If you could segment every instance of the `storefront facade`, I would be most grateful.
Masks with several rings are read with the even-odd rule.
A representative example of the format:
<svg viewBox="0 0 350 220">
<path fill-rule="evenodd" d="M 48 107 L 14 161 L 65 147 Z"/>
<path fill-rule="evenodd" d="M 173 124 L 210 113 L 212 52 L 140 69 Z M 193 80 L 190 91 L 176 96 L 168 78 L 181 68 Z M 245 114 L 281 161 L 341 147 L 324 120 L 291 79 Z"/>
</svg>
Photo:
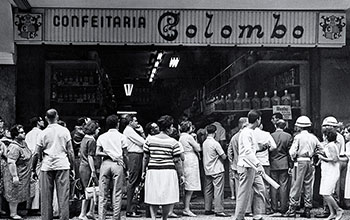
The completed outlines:
<svg viewBox="0 0 350 220">
<path fill-rule="evenodd" d="M 53 58 L 45 56 L 45 46 L 49 45 L 58 48 L 62 45 L 79 45 L 84 46 L 109 45 L 114 46 L 118 45 L 143 46 L 147 45 L 166 46 L 194 46 L 203 47 L 207 46 L 227 48 L 246 48 L 261 51 L 265 48 L 293 48 L 308 53 L 307 57 L 298 58 L 297 64 L 302 66 L 304 79 L 299 92 L 300 110 L 299 114 L 305 114 L 311 116 L 317 128 L 323 117 L 330 114 L 334 115 L 342 121 L 348 121 L 347 109 L 349 101 L 346 95 L 348 90 L 347 83 L 348 77 L 343 73 L 349 70 L 346 41 L 346 6 L 343 10 L 331 7 L 318 10 L 308 8 L 304 10 L 295 6 L 296 10 L 282 10 L 267 6 L 260 11 L 255 7 L 251 10 L 247 10 L 247 6 L 238 5 L 239 10 L 225 10 L 223 6 L 216 6 L 205 4 L 200 4 L 196 7 L 192 5 L 168 6 L 169 10 L 161 10 L 154 6 L 137 6 L 129 7 L 124 5 L 117 9 L 85 8 L 74 5 L 70 8 L 64 7 L 58 7 L 54 8 L 43 4 L 43 7 L 33 7 L 24 12 L 20 8 L 12 7 L 11 21 L 12 41 L 15 45 L 11 53 L 13 64 L 18 60 L 17 65 L 8 66 L 3 64 L 1 74 L 8 83 L 1 86 L 2 98 L 7 103 L 1 112 L 7 120 L 12 123 L 17 119 L 22 123 L 35 114 L 42 114 L 46 108 L 51 106 L 49 100 L 52 95 L 48 73 L 47 62 Z M 220 88 L 214 95 L 241 92 L 241 98 L 248 89 L 252 99 L 254 89 L 241 82 L 235 82 L 237 87 Z M 227 59 L 227 63 L 231 63 L 235 56 L 240 57 L 232 51 L 232 57 Z M 89 92 L 85 92 L 80 96 L 74 97 L 84 101 L 84 94 L 88 97 Z M 270 87 L 268 92 L 271 98 L 274 88 Z M 67 60 L 66 58 L 57 56 L 54 60 Z M 262 94 L 264 89 L 260 88 L 258 93 Z M 228 78 L 234 77 L 234 70 Z M 287 62 L 295 61 L 292 57 Z M 279 92 L 283 92 L 284 88 L 280 88 Z M 223 82 L 216 87 L 223 86 Z M 27 98 L 28 96 L 41 98 Z M 285 64 L 276 64 L 280 66 Z M 30 71 L 27 66 L 31 67 Z"/>
</svg>

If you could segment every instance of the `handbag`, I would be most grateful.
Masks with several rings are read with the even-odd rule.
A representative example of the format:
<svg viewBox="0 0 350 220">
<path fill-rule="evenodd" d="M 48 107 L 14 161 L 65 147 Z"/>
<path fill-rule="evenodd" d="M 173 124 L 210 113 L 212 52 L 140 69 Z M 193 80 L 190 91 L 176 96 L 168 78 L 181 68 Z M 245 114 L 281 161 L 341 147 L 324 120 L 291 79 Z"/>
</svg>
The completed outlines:
<svg viewBox="0 0 350 220">
<path fill-rule="evenodd" d="M 84 193 L 82 185 L 80 180 L 79 178 L 74 180 L 71 179 L 70 182 L 70 198 L 68 198 L 72 201 L 78 200 L 82 200 L 84 196 Z"/>
<path fill-rule="evenodd" d="M 93 199 L 95 202 L 97 199 L 98 194 L 99 196 L 99 186 L 95 186 L 95 184 L 92 177 L 90 177 L 87 187 L 85 189 L 85 199 Z"/>
</svg>

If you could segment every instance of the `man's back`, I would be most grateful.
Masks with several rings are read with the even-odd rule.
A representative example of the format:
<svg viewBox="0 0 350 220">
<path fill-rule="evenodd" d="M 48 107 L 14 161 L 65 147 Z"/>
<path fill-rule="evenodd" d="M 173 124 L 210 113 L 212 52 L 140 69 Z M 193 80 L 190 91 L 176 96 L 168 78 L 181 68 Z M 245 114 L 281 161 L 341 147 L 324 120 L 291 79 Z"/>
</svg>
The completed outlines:
<svg viewBox="0 0 350 220">
<path fill-rule="evenodd" d="M 281 130 L 276 130 L 275 132 L 271 134 L 271 135 L 276 143 L 277 147 L 277 149 L 270 152 L 270 166 L 271 170 L 275 170 L 288 169 L 289 153 L 289 149 L 292 143 L 292 136 L 288 133 Z"/>
<path fill-rule="evenodd" d="M 70 164 L 68 159 L 67 150 L 68 152 L 67 146 L 67 142 L 71 141 L 71 137 L 68 129 L 60 125 L 56 124 L 49 124 L 47 128 L 43 130 L 38 139 L 38 146 L 42 148 L 43 152 L 43 159 L 41 171 L 45 171 L 54 170 L 59 170 L 70 169 Z"/>
<path fill-rule="evenodd" d="M 224 172 L 224 168 L 223 164 L 220 160 L 220 156 L 224 154 L 224 152 L 222 148 L 218 142 L 212 137 L 207 137 L 203 144 L 203 161 L 205 173 L 206 175 L 210 175 L 217 174 L 221 172 Z"/>
<path fill-rule="evenodd" d="M 122 157 L 123 153 L 122 149 L 126 147 L 127 147 L 126 141 L 126 137 L 122 134 L 116 129 L 109 129 L 109 130 L 100 136 L 97 140 L 97 145 L 98 147 L 102 147 L 104 153 L 105 153 L 113 160 L 115 160 Z"/>
</svg>

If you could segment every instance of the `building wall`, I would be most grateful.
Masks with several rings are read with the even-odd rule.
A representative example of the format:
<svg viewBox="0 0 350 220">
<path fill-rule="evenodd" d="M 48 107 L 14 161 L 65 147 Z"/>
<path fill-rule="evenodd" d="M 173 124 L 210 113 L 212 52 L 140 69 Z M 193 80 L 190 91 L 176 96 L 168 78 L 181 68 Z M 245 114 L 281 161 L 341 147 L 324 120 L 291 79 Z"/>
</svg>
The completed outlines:
<svg viewBox="0 0 350 220">
<path fill-rule="evenodd" d="M 338 120 L 346 123 L 350 122 L 350 64 L 350 47 L 348 46 L 341 49 L 322 49 L 320 52 L 321 62 L 320 60 L 321 72 L 321 78 L 320 82 L 321 94 L 321 100 L 320 111 L 321 121 L 325 117 L 329 115 L 335 116 Z"/>
<path fill-rule="evenodd" d="M 44 107 L 44 86 L 45 64 L 43 49 L 43 46 L 18 46 L 17 49 L 17 95 L 16 100 L 17 114 L 17 123 L 27 125 L 30 118 L 36 116 L 43 116 L 45 112 Z"/>
<path fill-rule="evenodd" d="M 3 65 L 5 66 L 0 66 L 0 115 L 4 120 L 6 125 L 9 126 L 15 123 L 16 119 L 15 117 L 16 109 L 15 99 L 16 97 L 16 68 L 15 66 Z"/>
</svg>

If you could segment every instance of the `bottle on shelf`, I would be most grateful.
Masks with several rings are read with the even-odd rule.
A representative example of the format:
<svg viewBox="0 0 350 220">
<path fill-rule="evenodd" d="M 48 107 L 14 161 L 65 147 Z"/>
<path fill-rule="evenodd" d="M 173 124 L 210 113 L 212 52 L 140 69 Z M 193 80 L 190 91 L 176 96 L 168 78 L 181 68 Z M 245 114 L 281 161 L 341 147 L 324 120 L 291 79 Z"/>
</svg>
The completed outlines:
<svg viewBox="0 0 350 220">
<path fill-rule="evenodd" d="M 277 94 L 277 90 L 274 90 L 274 95 L 271 99 L 272 106 L 279 105 L 280 105 L 281 102 L 279 101 L 281 100 L 279 96 Z"/>
<path fill-rule="evenodd" d="M 291 96 L 289 95 L 287 90 L 284 90 L 284 94 L 281 98 L 281 104 L 284 105 L 291 105 Z"/>
<path fill-rule="evenodd" d="M 245 97 L 242 101 L 242 104 L 243 110 L 250 110 L 251 108 L 251 101 L 248 96 L 248 92 L 245 92 Z"/>
<path fill-rule="evenodd" d="M 226 104 L 224 95 L 221 95 L 219 98 L 219 102 L 218 102 L 220 110 L 226 110 Z"/>
<path fill-rule="evenodd" d="M 220 110 L 219 101 L 219 96 L 215 96 L 214 107 L 213 111 L 214 110 Z"/>
<path fill-rule="evenodd" d="M 256 90 L 254 93 L 254 96 L 251 101 L 252 107 L 254 109 L 260 109 L 260 104 L 261 104 L 259 96 L 258 98 L 258 93 Z"/>
<path fill-rule="evenodd" d="M 241 100 L 240 95 L 237 91 L 236 97 L 233 102 L 234 102 L 234 110 L 242 110 L 242 98 Z"/>
<path fill-rule="evenodd" d="M 290 94 L 291 98 L 291 103 L 292 107 L 296 107 L 296 95 L 297 94 L 294 93 Z"/>
<path fill-rule="evenodd" d="M 268 92 L 265 91 L 264 94 L 264 96 L 261 100 L 261 107 L 262 109 L 271 108 L 271 100 L 268 96 Z"/>
<path fill-rule="evenodd" d="M 233 104 L 233 100 L 231 94 L 229 93 L 226 98 L 226 110 L 233 110 L 234 108 Z"/>
<path fill-rule="evenodd" d="M 51 100 L 56 100 L 57 96 L 57 89 L 56 84 L 52 84 L 51 91 Z"/>
</svg>

